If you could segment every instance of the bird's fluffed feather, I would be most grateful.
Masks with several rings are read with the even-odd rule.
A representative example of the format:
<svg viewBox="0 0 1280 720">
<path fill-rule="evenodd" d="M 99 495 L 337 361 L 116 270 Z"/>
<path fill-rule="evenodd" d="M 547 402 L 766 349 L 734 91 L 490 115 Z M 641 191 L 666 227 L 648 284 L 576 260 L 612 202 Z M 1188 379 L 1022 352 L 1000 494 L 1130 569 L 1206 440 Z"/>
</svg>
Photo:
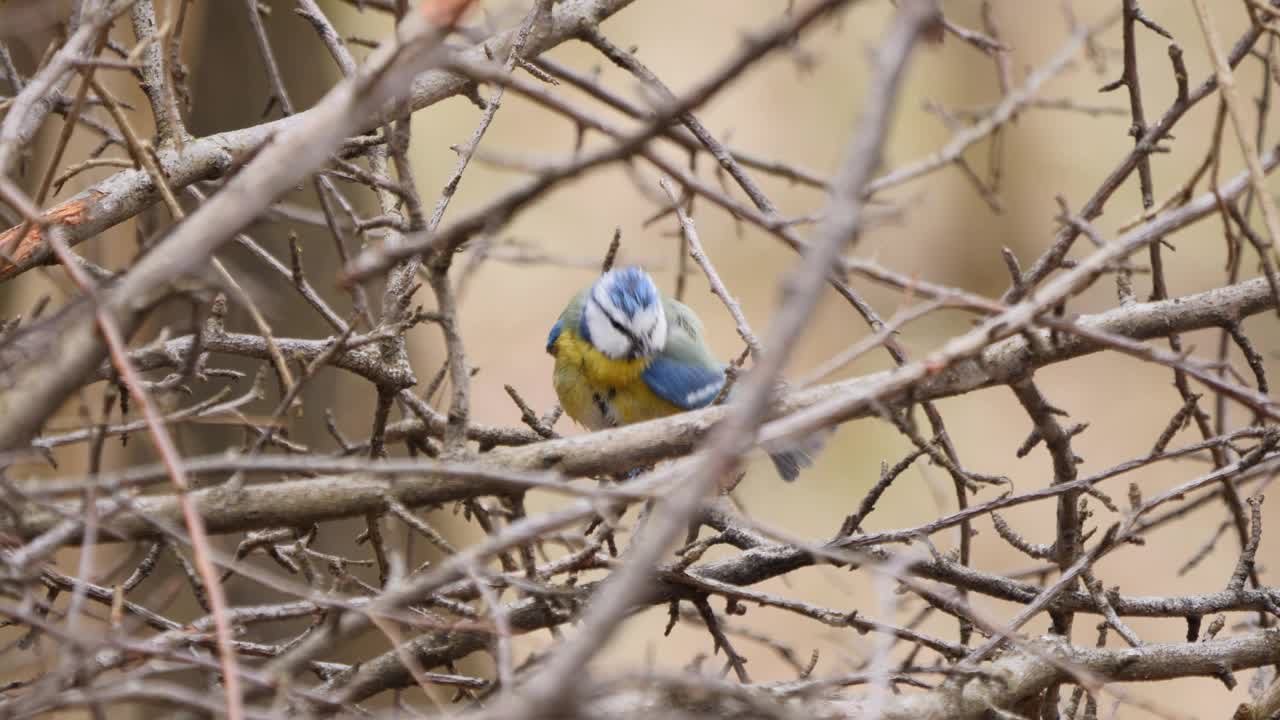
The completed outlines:
<svg viewBox="0 0 1280 720">
<path fill-rule="evenodd" d="M 608 283 L 605 292 L 614 305 L 629 317 L 644 309 L 658 303 L 658 296 L 652 282 L 644 271 L 637 267 L 627 267 L 612 272 L 612 281 Z"/>
<path fill-rule="evenodd" d="M 563 329 L 555 341 L 554 353 L 556 362 L 553 384 L 566 414 L 585 427 L 596 430 L 662 417 L 679 412 L 680 408 L 655 393 L 642 378 L 646 368 L 646 360 L 616 360 L 607 357 L 571 329 Z"/>
<path fill-rule="evenodd" d="M 566 413 L 583 426 L 595 430 L 654 419 L 710 405 L 725 386 L 725 366 L 712 355 L 704 340 L 702 323 L 689 307 L 673 299 L 659 296 L 650 279 L 636 267 L 606 273 L 597 284 L 576 294 L 549 333 L 547 351 L 555 356 L 554 388 Z M 777 471 L 785 480 L 793 480 L 803 467 L 813 464 L 809 446 L 789 442 L 783 447 L 766 447 Z M 594 327 L 600 334 L 609 335 L 613 322 L 633 322 L 652 312 L 660 324 L 644 325 L 652 330 L 642 343 L 628 342 L 619 329 L 617 338 L 595 338 L 586 317 L 590 304 L 597 315 Z M 625 344 L 643 351 L 636 354 L 619 352 Z M 597 345 L 603 342 L 613 349 L 608 355 Z M 633 336 L 643 329 L 638 325 L 626 329 Z"/>
</svg>

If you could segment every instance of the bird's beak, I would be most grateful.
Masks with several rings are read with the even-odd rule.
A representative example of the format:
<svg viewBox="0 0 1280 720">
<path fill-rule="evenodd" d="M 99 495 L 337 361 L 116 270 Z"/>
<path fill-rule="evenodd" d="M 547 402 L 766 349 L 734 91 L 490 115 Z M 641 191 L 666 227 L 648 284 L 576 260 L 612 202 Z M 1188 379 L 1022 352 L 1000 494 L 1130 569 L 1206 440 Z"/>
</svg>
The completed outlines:
<svg viewBox="0 0 1280 720">
<path fill-rule="evenodd" d="M 653 352 L 653 348 L 646 338 L 637 338 L 636 343 L 632 345 L 630 355 L 631 359 L 636 359 L 649 357 Z"/>
</svg>

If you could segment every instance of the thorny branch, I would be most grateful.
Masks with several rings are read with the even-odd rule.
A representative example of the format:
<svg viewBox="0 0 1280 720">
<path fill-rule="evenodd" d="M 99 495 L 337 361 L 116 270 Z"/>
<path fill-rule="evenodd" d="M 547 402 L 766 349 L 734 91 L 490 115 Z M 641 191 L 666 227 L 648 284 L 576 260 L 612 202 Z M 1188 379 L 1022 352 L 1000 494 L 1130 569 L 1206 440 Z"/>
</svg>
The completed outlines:
<svg viewBox="0 0 1280 720">
<path fill-rule="evenodd" d="M 1187 10 L 1201 36 L 1175 38 L 1170 7 L 1133 0 L 1105 2 L 1091 25 L 1064 1 L 1068 29 L 1040 56 L 1007 31 L 1016 3 L 987 0 L 971 17 L 933 0 L 898 0 L 881 28 L 868 1 L 804 0 L 741 34 L 731 22 L 699 32 L 734 34 L 722 57 L 674 72 L 662 44 L 627 47 L 625 18 L 652 5 L 645 0 L 529 0 L 476 24 L 470 0 L 347 0 L 383 33 L 373 42 L 330 18 L 331 4 L 299 0 L 293 13 L 251 0 L 234 9 L 256 51 L 231 59 L 217 41 L 202 52 L 267 79 L 261 122 L 194 138 L 203 107 L 183 64 L 195 11 L 189 0 L 85 0 L 30 63 L 5 28 L 37 18 L 0 3 L 0 216 L 0 294 L 24 282 L 49 294 L 0 306 L 0 673 L 0 717 L 43 716 L 73 708 L 101 717 L 139 703 L 236 718 L 412 714 L 505 718 L 1094 718 L 1110 703 L 1172 718 L 1186 712 L 1119 684 L 1209 678 L 1232 694 L 1236 718 L 1267 718 L 1280 708 L 1280 595 L 1270 563 L 1267 491 L 1280 471 L 1280 401 L 1274 396 L 1280 290 L 1272 99 L 1280 84 L 1280 0 L 1247 0 L 1245 30 L 1228 45 L 1226 8 L 1196 0 Z M 599 268 L 596 244 L 585 262 L 503 234 L 614 169 L 632 181 L 649 224 L 679 234 L 677 295 L 706 280 L 716 324 L 736 329 L 752 362 L 726 403 L 599 432 L 573 434 L 519 382 L 483 370 L 486 344 L 522 353 L 471 322 L 493 263 L 540 282 L 556 263 Z M 1002 297 L 924 278 L 944 272 L 916 232 L 948 168 L 959 169 L 983 208 L 1011 210 L 1008 164 L 1028 113 L 1064 113 L 1061 143 L 1088 147 L 1102 111 L 1092 98 L 1050 95 L 1089 66 L 1128 98 L 1126 148 L 1077 209 L 1047 177 L 1035 189 L 1060 204 L 1051 238 L 1020 225 L 999 259 L 1011 280 Z M 792 128 L 832 109 L 803 73 L 829 60 L 826 34 L 847 42 L 854 27 L 875 49 L 857 57 L 863 93 L 832 177 L 718 128 L 719 108 L 780 57 L 796 68 L 813 105 L 759 109 Z M 796 532 L 759 519 L 736 489 L 745 452 L 837 431 L 811 474 L 837 522 Z M 1101 362 L 1173 375 L 1173 390 L 1141 397 L 1147 426 L 1101 446 L 1086 404 L 1070 393 Z M 995 96 L 962 108 L 926 99 L 950 138 L 902 163 L 895 143 L 918 133 L 919 92 L 952 96 L 910 66 L 974 57 L 993 70 Z M 471 99 L 479 114 L 433 194 L 417 158 L 439 135 L 413 129 L 455 94 Z M 654 666 L 617 638 L 632 617 L 652 607 L 697 631 L 698 654 Z M 824 288 L 844 300 L 840 329 L 866 328 L 795 386 L 779 381 L 817 331 Z M 310 107 L 290 79 L 285 30 L 323 49 L 342 76 Z M 499 127 L 524 111 L 550 115 L 575 129 L 571 149 L 526 132 L 519 153 L 501 147 Z M 1003 455 L 970 449 L 949 400 L 1005 386 L 977 397 Z M 751 269 L 779 298 L 767 323 L 741 270 L 771 240 L 798 257 L 792 267 Z M 939 466 L 951 479 L 926 518 L 905 523 L 889 511 Z M 1178 589 L 1155 595 L 1146 587 L 1172 527 L 1199 535 L 1169 569 Z M 604 266 L 649 256 L 646 244 L 617 226 Z M 626 73 L 600 73 L 547 51 L 572 41 Z M 137 256 L 98 255 L 112 227 L 136 226 Z M 505 190 L 463 200 L 493 166 L 525 175 Z M 502 389 L 520 415 L 508 424 L 485 417 L 488 386 Z M 829 379 L 880 348 L 894 361 L 888 369 Z M 441 355 L 424 367 L 413 332 L 439 327 Z M 885 422 L 900 445 L 855 445 L 848 437 Z M 1164 643 L 1132 618 L 1185 627 L 1186 642 Z M 329 393 L 330 377 L 370 392 L 362 405 Z M 724 214 L 743 231 L 733 247 L 711 236 Z M 635 672 L 609 676 L 594 658 L 611 650 Z M 1197 105 L 1218 109 L 1207 136 L 1186 118 Z M 874 451 L 880 472 L 866 479 L 848 457 Z M 1002 570 L 1001 542 L 1034 565 Z M 1137 215 L 1126 222 L 1118 189 L 1132 185 Z M 797 628 L 817 627 L 829 645 L 808 649 Z M 882 235 L 913 252 L 879 260 Z M 1164 154 L 1193 163 L 1188 177 L 1164 169 Z M 493 656 L 492 670 L 456 665 L 479 652 Z M 146 97 L 141 110 L 122 101 L 124 82 Z M 1081 632 L 1085 617 L 1100 621 L 1097 646 Z M 1210 355 L 1193 342 L 1208 331 L 1219 341 Z M 323 417 L 328 435 L 309 434 L 305 419 Z M 839 591 L 810 598 L 810 577 Z M 279 309 L 293 303 L 322 331 Z M 1184 48 L 1207 48 L 1202 68 Z M 1090 292 L 1113 274 L 1114 293 Z M 87 129 L 99 146 L 77 150 Z"/>
</svg>

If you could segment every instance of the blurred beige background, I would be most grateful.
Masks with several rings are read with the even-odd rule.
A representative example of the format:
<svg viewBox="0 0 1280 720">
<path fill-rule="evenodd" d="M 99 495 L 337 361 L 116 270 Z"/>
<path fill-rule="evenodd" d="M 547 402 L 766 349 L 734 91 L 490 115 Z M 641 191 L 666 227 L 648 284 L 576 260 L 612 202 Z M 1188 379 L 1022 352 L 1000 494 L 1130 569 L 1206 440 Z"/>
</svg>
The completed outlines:
<svg viewBox="0 0 1280 720">
<path fill-rule="evenodd" d="M 1043 109 L 1025 110 L 1005 135 L 1001 216 L 993 213 L 956 169 L 947 169 L 885 195 L 902 209 L 901 221 L 869 232 L 858 249 L 900 272 L 996 296 L 1008 285 L 998 249 L 1009 245 L 1026 265 L 1046 247 L 1055 229 L 1056 193 L 1078 209 L 1132 144 L 1124 91 L 1099 96 L 1096 89 L 1120 73 L 1118 23 L 1100 37 L 1100 66 L 1081 57 L 1040 94 L 1124 112 L 1094 116 Z M 657 207 L 625 172 L 610 167 L 567 184 L 489 238 L 496 257 L 512 241 L 566 262 L 528 266 L 490 258 L 471 279 L 460 311 L 469 360 L 480 369 L 472 384 L 473 418 L 486 423 L 518 424 L 519 413 L 501 387 L 511 383 L 541 413 L 552 406 L 551 359 L 542 350 L 547 330 L 574 291 L 591 282 L 615 226 L 623 230 L 623 261 L 645 264 L 668 292 L 674 289 L 678 244 L 671 219 L 643 228 Z M 797 52 L 772 56 L 697 112 L 708 128 L 734 146 L 828 175 L 835 171 L 857 118 L 867 76 L 866 58 L 893 11 L 888 2 L 865 2 L 807 36 Z M 1168 371 L 1108 353 L 1048 369 L 1036 375 L 1048 399 L 1091 427 L 1074 441 L 1083 475 L 1145 453 L 1180 402 Z M 890 427 L 866 421 L 844 425 L 814 469 L 785 487 L 758 461 L 737 493 L 741 503 L 760 522 L 820 541 L 834 532 L 876 479 L 881 461 L 896 462 L 909 447 Z M 764 0 L 639 0 L 603 26 L 616 45 L 638 47 L 639 56 L 679 95 L 734 52 L 744 33 L 780 15 L 788 3 Z M 202 134 L 257 122 L 266 103 L 265 83 L 240 2 L 197 3 L 185 47 L 197 100 L 192 129 Z M 926 101 L 954 110 L 987 106 L 1000 99 L 992 62 L 950 36 L 942 46 L 919 51 L 911 67 L 886 155 L 886 169 L 923 157 L 941 146 L 951 134 Z M 1205 593 L 1222 588 L 1235 562 L 1235 537 L 1226 535 L 1214 556 L 1183 578 L 1175 573 L 1226 516 L 1216 507 L 1152 535 L 1147 545 L 1115 551 L 1098 569 L 1104 583 L 1131 594 Z M 1019 491 L 1044 486 L 1052 476 L 1043 447 L 1020 460 L 1013 457 L 1031 425 L 1008 389 L 998 388 L 939 403 L 961 457 L 970 470 L 1011 476 Z M 699 201 L 693 216 L 710 256 L 759 335 L 771 324 L 781 279 L 797 258 L 774 239 Z M 456 97 L 415 117 L 412 158 L 428 207 L 455 166 L 451 146 L 469 139 L 480 111 Z M 802 662 L 820 648 L 817 675 L 849 669 L 872 654 L 877 638 L 838 631 L 774 610 L 753 608 L 733 624 L 767 631 L 792 643 Z M 664 640 L 665 608 L 656 608 L 631 621 L 606 654 L 605 664 L 616 670 L 645 664 L 677 669 L 712 647 L 705 630 L 683 626 Z M 1058 3 L 997 0 L 994 16 L 1011 51 L 1015 83 L 1058 51 L 1070 32 Z M 551 158 L 567 153 L 575 142 L 573 125 L 509 93 L 482 146 L 486 151 Z M 333 82 L 337 73 L 308 26 L 278 0 L 268 25 L 297 107 L 305 108 Z M 863 527 L 871 531 L 913 525 L 954 509 L 949 477 L 919 463 L 893 486 Z M 879 618 L 882 601 L 867 575 L 818 567 L 761 586 L 769 591 Z M 1172 239 L 1178 251 L 1165 254 L 1171 293 L 1185 294 L 1221 284 L 1226 254 L 1218 221 L 1209 219 Z M 791 365 L 797 377 L 867 334 L 863 323 L 835 292 L 828 292 Z M 1178 125 L 1172 153 L 1152 156 L 1158 202 L 1186 179 L 1207 149 L 1215 106 L 1206 101 Z M 1126 689 L 1192 716 L 1225 716 L 1242 699 L 1252 673 L 1240 673 L 1241 687 L 1233 694 L 1207 678 Z M 373 395 L 356 379 L 328 372 L 307 398 L 312 409 L 341 403 L 340 426 L 352 438 L 368 435 Z M 1146 2 L 1145 12 L 1172 32 L 1185 52 L 1193 87 L 1210 73 L 1202 36 L 1188 3 Z M 1156 120 L 1176 90 L 1163 38 L 1139 31 L 1147 119 Z M 730 317 L 695 273 L 684 299 L 701 315 L 716 353 L 727 360 L 742 350 Z M 472 162 L 444 223 L 521 181 L 522 175 Z M 910 325 L 901 339 L 918 356 L 970 327 L 969 316 L 945 312 Z M 636 81 L 580 44 L 570 43 L 549 55 L 582 71 L 598 66 L 603 84 L 643 102 Z M 995 537 L 989 518 L 975 522 L 974 565 L 1005 573 L 1034 565 Z M 1189 462 L 1140 471 L 1104 488 L 1118 498 L 1132 479 L 1149 495 L 1203 472 L 1204 465 Z M 345 312 L 348 299 L 331 288 L 332 244 L 320 231 L 302 229 L 312 279 Z M 751 172 L 787 216 L 821 210 L 822 193 Z M 328 1 L 324 5 L 343 34 L 379 38 L 390 27 L 384 16 Z M 425 382 L 443 360 L 439 332 L 427 325 L 411 332 L 415 369 Z M 1115 195 L 1097 226 L 1108 236 L 1141 210 L 1136 176 Z M 121 227 L 82 247 L 91 258 L 119 266 L 133 249 L 133 228 Z M 754 681 L 792 678 L 795 672 L 768 648 L 741 640 Z M 1052 541 L 1052 507 L 1047 504 L 1007 513 L 1010 522 L 1036 543 Z M 1246 327 L 1279 378 L 1280 325 L 1272 313 L 1251 319 Z M 34 273 L 0 293 L 0 315 L 13 315 L 45 289 Z M 291 300 L 269 319 L 292 334 L 323 335 L 324 328 Z M 204 425 L 181 431 L 187 452 L 211 451 L 237 441 Z M 1175 642 L 1186 632 L 1181 620 L 1132 621 L 1145 642 Z M 1280 502 L 1264 505 L 1269 522 L 1258 557 L 1264 571 L 1280 547 Z M 527 4 L 496 1 L 471 18 L 505 27 L 518 22 Z M 1214 3 L 1220 31 L 1231 42 L 1246 27 L 1241 3 Z M 1107 278 L 1070 308 L 1089 312 L 1114 306 L 1114 284 Z M 948 17 L 962 26 L 981 27 L 976 0 L 945 2 Z M 901 297 L 855 281 L 886 318 L 905 304 Z M 1244 97 L 1253 98 L 1263 80 L 1258 61 L 1247 60 L 1236 76 Z M 1080 20 L 1094 23 L 1120 5 L 1110 0 L 1073 2 Z M 312 411 L 293 434 L 327 448 L 319 412 Z M 871 355 L 839 375 L 844 378 L 890 366 L 884 353 Z M 1207 356 L 1217 348 L 1217 333 L 1198 333 L 1185 340 Z M 955 621 L 931 617 L 923 629 L 954 640 Z M 1080 616 L 1075 640 L 1092 645 L 1097 617 Z M 263 227 L 253 233 L 281 254 L 283 231 Z M 1233 139 L 1227 137 L 1223 177 L 1241 168 Z M 974 596 L 978 608 L 1007 617 L 1016 607 Z M 111 78 L 139 109 L 147 105 L 122 75 Z M 68 196 L 104 175 L 87 172 L 63 191 Z M 966 156 L 980 170 L 986 167 L 986 144 Z M 235 600 L 250 603 L 264 597 L 245 584 Z M 655 172 L 640 166 L 647 193 L 657 192 Z M 955 545 L 955 532 L 932 538 L 943 551 Z M 380 652 L 386 644 L 376 639 L 352 655 Z M 1150 291 L 1146 275 L 1134 280 L 1140 300 Z M 543 646 L 550 636 L 540 632 L 521 647 Z M 472 528 L 450 527 L 460 541 L 475 536 Z M 550 508 L 556 501 L 533 497 L 531 510 Z M 1048 618 L 1036 618 L 1026 632 L 1044 632 Z M 1095 526 L 1111 522 L 1095 504 Z M 74 450 L 60 473 L 81 461 Z M 702 665 L 719 670 L 722 655 Z M 559 432 L 578 432 L 563 418 Z M 1189 428 L 1175 442 L 1197 439 Z M 1117 718 L 1142 714 L 1122 707 Z M 585 105 L 585 96 L 557 88 Z M 312 203 L 309 190 L 292 199 Z M 702 174 L 714 179 L 704 156 Z"/>
</svg>

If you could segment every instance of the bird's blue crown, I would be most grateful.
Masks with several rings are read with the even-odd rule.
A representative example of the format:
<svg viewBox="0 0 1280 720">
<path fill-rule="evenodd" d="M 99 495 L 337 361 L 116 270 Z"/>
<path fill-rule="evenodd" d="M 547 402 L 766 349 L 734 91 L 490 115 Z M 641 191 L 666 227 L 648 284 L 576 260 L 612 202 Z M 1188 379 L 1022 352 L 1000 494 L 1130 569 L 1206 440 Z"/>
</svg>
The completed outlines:
<svg viewBox="0 0 1280 720">
<path fill-rule="evenodd" d="M 655 285 L 649 275 L 640 267 L 632 266 L 617 270 L 612 270 L 602 275 L 598 282 L 602 284 L 614 306 L 630 317 L 658 302 L 658 293 Z"/>
</svg>

